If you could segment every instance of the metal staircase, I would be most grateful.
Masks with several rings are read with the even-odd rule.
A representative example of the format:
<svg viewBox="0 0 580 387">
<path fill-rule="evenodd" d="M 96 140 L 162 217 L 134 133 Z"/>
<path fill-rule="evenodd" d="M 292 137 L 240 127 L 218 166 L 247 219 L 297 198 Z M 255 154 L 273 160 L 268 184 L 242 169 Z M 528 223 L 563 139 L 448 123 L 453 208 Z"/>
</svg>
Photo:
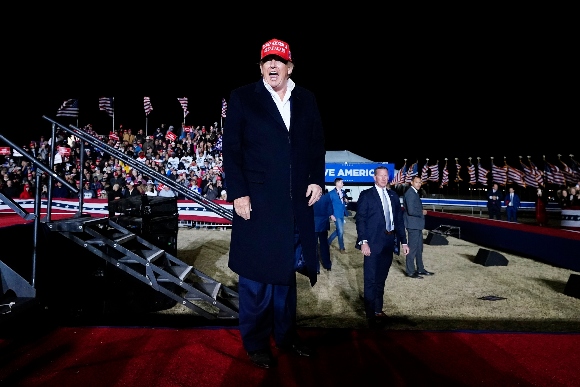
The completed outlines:
<svg viewBox="0 0 580 387">
<path fill-rule="evenodd" d="M 49 188 L 48 197 L 47 216 L 41 220 L 40 215 L 40 196 L 37 192 L 34 215 L 29 213 L 9 198 L 0 198 L 26 220 L 34 219 L 33 256 L 31 281 L 27 281 L 0 260 L 0 276 L 2 280 L 2 292 L 18 300 L 28 301 L 37 297 L 35 284 L 36 268 L 37 242 L 41 222 L 50 230 L 58 233 L 120 270 L 124 272 L 158 292 L 186 307 L 196 314 L 209 319 L 238 319 L 239 301 L 237 292 L 229 288 L 195 268 L 181 261 L 167 251 L 124 227 L 111 217 L 99 218 L 88 217 L 83 214 L 83 197 L 79 194 L 79 212 L 72 218 L 51 220 L 51 208 L 52 192 Z M 55 142 L 55 130 L 57 126 L 81 139 L 81 166 L 83 163 L 84 141 L 101 149 L 141 172 L 153 177 L 188 199 L 195 201 L 226 219 L 231 221 L 233 216 L 231 211 L 176 183 L 164 175 L 159 173 L 103 142 L 73 126 L 68 128 L 47 117 L 42 116 L 53 124 L 52 142 Z M 9 144 L 39 169 L 48 174 L 51 178 L 59 181 L 73 192 L 78 194 L 78 190 L 52 171 L 52 160 L 49 168 L 0 134 L 0 139 Z M 37 173 L 37 185 L 41 181 Z M 6 307 L 13 307 L 13 302 Z"/>
<path fill-rule="evenodd" d="M 51 231 L 55 231 L 121 270 L 168 297 L 187 307 L 197 314 L 209 319 L 236 319 L 238 315 L 238 296 L 236 292 L 191 266 L 181 261 L 171 254 L 125 228 L 109 218 L 82 218 L 59 220 L 45 224 Z"/>
</svg>

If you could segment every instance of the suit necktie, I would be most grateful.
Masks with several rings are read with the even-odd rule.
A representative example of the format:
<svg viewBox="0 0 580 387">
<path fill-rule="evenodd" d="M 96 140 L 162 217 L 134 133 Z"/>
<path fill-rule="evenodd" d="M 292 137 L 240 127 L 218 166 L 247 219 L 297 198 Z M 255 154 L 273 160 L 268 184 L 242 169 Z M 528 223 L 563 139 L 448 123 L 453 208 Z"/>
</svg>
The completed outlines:
<svg viewBox="0 0 580 387">
<path fill-rule="evenodd" d="M 386 191 L 384 188 L 382 191 L 383 196 L 384 208 L 384 212 L 386 224 L 386 228 L 387 232 L 392 230 L 391 226 L 390 213 L 389 204 L 386 195 Z"/>
</svg>

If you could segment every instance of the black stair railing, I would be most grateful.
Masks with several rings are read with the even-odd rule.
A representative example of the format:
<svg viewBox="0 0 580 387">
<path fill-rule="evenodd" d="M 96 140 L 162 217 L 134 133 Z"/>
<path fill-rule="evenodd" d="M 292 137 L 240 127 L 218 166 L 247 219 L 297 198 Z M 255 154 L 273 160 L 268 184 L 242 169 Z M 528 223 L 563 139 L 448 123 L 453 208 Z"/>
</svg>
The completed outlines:
<svg viewBox="0 0 580 387">
<path fill-rule="evenodd" d="M 232 211 L 225 208 L 204 197 L 196 192 L 176 183 L 166 176 L 150 168 L 145 164 L 135 159 L 130 157 L 106 143 L 74 126 L 67 127 L 44 115 L 43 118 L 71 134 L 117 158 L 143 174 L 154 177 L 158 181 L 168 186 L 174 191 L 212 211 L 219 215 L 225 219 L 232 221 L 233 217 Z"/>
</svg>

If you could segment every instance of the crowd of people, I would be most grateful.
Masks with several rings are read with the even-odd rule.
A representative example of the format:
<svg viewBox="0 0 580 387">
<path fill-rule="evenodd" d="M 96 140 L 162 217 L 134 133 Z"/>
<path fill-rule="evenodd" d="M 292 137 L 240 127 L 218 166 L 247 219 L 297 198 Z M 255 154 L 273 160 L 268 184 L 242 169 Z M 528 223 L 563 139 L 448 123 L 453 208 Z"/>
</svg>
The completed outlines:
<svg viewBox="0 0 580 387">
<path fill-rule="evenodd" d="M 81 129 L 94 136 L 128 156 L 142 162 L 155 171 L 211 200 L 227 200 L 225 177 L 222 165 L 222 129 L 215 124 L 210 126 L 187 127 L 183 123 L 178 131 L 172 126 L 161 125 L 153 135 L 146 136 L 141 129 L 133 131 L 120 125 L 118 129 L 106 135 L 98 134 L 90 124 Z M 48 168 L 53 157 L 53 172 L 78 189 L 85 199 L 118 199 L 136 195 L 140 195 L 185 198 L 184 196 L 158 181 L 155 177 L 143 174 L 115 157 L 85 142 L 81 148 L 81 140 L 63 130 L 57 130 L 55 137 L 55 143 L 52 147 L 50 136 L 42 136 L 38 139 L 20 147 Z M 42 197 L 47 197 L 49 181 L 48 175 L 24 157 L 4 156 L 4 161 L 0 168 L 0 190 L 6 197 L 23 199 L 34 198 L 39 188 Z M 52 198 L 78 198 L 77 194 L 55 179 L 52 179 L 53 188 Z M 82 167 L 80 164 L 81 151 L 84 151 Z M 37 188 L 37 173 L 40 173 L 40 183 Z"/>
</svg>

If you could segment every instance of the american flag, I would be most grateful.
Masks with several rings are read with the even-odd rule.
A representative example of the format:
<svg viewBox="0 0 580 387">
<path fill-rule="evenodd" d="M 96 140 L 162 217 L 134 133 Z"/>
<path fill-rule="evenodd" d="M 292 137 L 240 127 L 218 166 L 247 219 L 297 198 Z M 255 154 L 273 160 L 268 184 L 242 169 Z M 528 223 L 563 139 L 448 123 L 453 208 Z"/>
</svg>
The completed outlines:
<svg viewBox="0 0 580 387">
<path fill-rule="evenodd" d="M 56 115 L 58 116 L 67 117 L 73 117 L 78 118 L 79 111 L 78 104 L 78 99 L 69 99 L 65 101 L 59 109 Z"/>
<path fill-rule="evenodd" d="M 455 159 L 456 163 L 456 175 L 455 182 L 463 181 L 463 180 L 460 176 L 461 165 L 458 163 L 458 159 L 457 158 Z"/>
<path fill-rule="evenodd" d="M 530 167 L 535 177 L 537 184 L 537 186 L 544 186 L 544 182 L 543 173 L 531 160 L 529 156 L 528 157 Z"/>
<path fill-rule="evenodd" d="M 430 171 L 429 181 L 438 182 L 439 182 L 439 170 L 438 161 L 433 165 L 432 165 L 429 167 Z"/>
<path fill-rule="evenodd" d="M 407 173 L 405 177 L 405 183 L 411 183 L 413 177 L 417 175 L 418 175 L 418 162 L 415 162 L 407 171 Z"/>
<path fill-rule="evenodd" d="M 530 167 L 523 163 L 520 156 L 520 164 L 524 173 L 524 180 L 527 186 L 538 188 L 539 184 L 538 180 L 536 177 L 535 171 Z"/>
<path fill-rule="evenodd" d="M 472 185 L 474 185 L 477 183 L 476 176 L 476 172 L 475 167 L 470 160 L 470 164 L 468 167 L 468 171 L 470 178 L 470 182 L 468 182 Z M 470 159 L 471 161 L 471 158 Z"/>
<path fill-rule="evenodd" d="M 493 161 L 493 157 L 491 158 L 492 170 L 492 181 L 497 184 L 505 186 L 507 181 L 507 169 L 504 165 L 504 167 L 499 167 L 495 165 Z"/>
<path fill-rule="evenodd" d="M 421 176 L 422 185 L 423 184 L 425 184 L 428 180 L 428 174 L 429 170 L 428 161 L 430 159 L 426 159 L 426 161 L 422 169 Z"/>
<path fill-rule="evenodd" d="M 188 115 L 189 114 L 188 107 L 188 98 L 186 97 L 182 98 L 177 98 L 181 105 L 183 109 L 184 113 L 184 117 Z"/>
<path fill-rule="evenodd" d="M 144 106 L 145 114 L 147 115 L 153 110 L 152 105 L 150 99 L 150 97 L 144 97 Z"/>
<path fill-rule="evenodd" d="M 107 112 L 109 116 L 114 117 L 113 98 L 109 97 L 103 97 L 99 98 L 99 106 L 100 110 L 105 111 Z"/>
<path fill-rule="evenodd" d="M 448 185 L 449 181 L 449 172 L 447 166 L 447 159 L 445 159 L 446 161 L 443 170 L 443 172 L 440 187 L 441 188 L 442 188 L 447 185 Z"/>
<path fill-rule="evenodd" d="M 566 186 L 566 181 L 564 176 L 558 167 L 546 161 L 544 156 L 544 176 L 547 184 L 561 185 Z"/>
<path fill-rule="evenodd" d="M 398 170 L 390 184 L 395 185 L 404 184 L 407 172 L 407 167 L 405 158 L 405 163 L 403 167 Z"/>
<path fill-rule="evenodd" d="M 485 186 L 487 186 L 488 182 L 488 175 L 489 171 L 484 168 L 478 158 L 478 182 L 484 185 Z"/>
<path fill-rule="evenodd" d="M 222 98 L 222 104 L 221 117 L 225 118 L 226 117 L 227 107 L 227 103 L 225 99 L 226 98 Z"/>
<path fill-rule="evenodd" d="M 506 164 L 507 172 L 507 182 L 509 183 L 511 182 L 516 184 L 525 188 L 526 187 L 525 176 L 524 172 L 521 170 L 517 168 L 510 166 Z"/>
<path fill-rule="evenodd" d="M 570 158 L 572 162 L 571 167 L 571 168 L 574 172 L 574 174 L 576 182 L 580 181 L 580 163 L 578 163 L 573 157 L 575 156 L 572 154 L 570 154 Z"/>
<path fill-rule="evenodd" d="M 562 165 L 562 167 L 561 171 L 565 178 L 568 185 L 573 185 L 577 182 L 575 174 L 572 168 L 570 167 L 560 159 L 561 155 L 557 155 L 559 160 Z"/>
</svg>

